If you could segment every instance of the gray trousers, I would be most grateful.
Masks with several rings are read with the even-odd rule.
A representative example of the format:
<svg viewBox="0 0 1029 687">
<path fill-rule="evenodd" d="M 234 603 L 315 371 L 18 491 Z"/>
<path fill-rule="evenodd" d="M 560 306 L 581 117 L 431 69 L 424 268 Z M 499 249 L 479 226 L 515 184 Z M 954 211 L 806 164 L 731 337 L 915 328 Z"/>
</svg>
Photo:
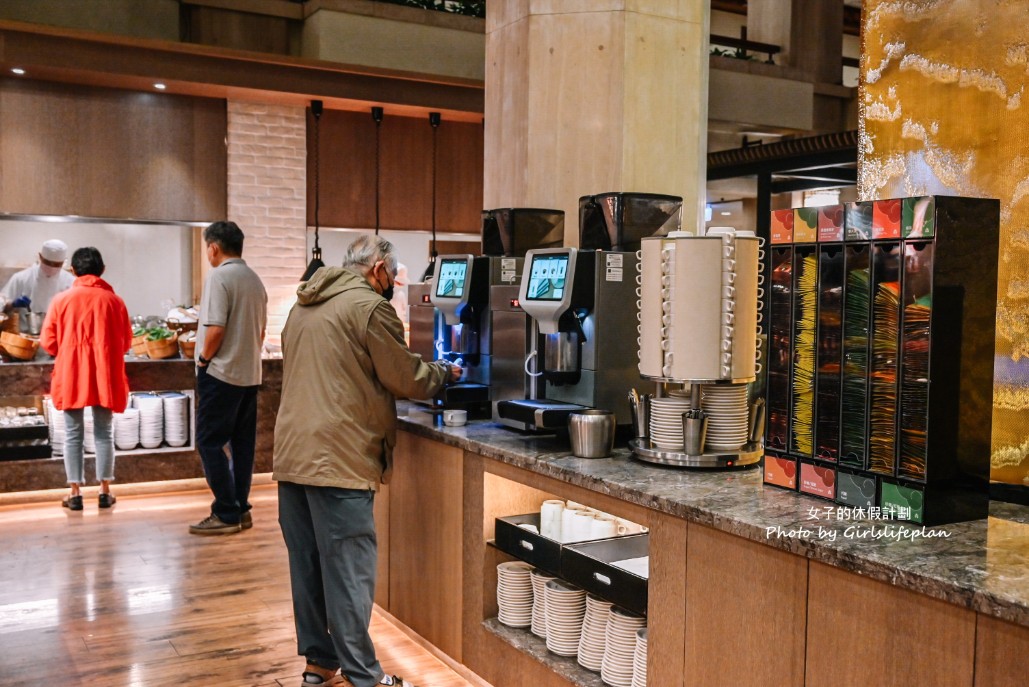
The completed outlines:
<svg viewBox="0 0 1029 687">
<path fill-rule="evenodd" d="M 371 687 L 379 682 L 384 673 L 377 659 L 369 631 L 376 579 L 377 544 L 373 514 L 374 492 L 302 485 L 279 481 L 279 520 L 288 552 L 295 623 L 299 653 L 311 663 L 329 669 L 338 668 L 357 687 Z"/>
</svg>

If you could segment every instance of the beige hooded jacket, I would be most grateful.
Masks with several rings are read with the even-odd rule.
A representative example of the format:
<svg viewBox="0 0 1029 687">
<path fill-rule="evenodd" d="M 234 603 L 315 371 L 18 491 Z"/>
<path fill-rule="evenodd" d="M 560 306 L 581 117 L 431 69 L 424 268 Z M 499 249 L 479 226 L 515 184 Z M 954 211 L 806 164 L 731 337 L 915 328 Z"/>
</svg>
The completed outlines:
<svg viewBox="0 0 1029 687">
<path fill-rule="evenodd" d="M 325 267 L 298 288 L 298 302 L 291 310 L 282 333 L 283 381 L 274 439 L 273 479 L 299 484 L 375 491 L 389 479 L 396 436 L 396 397 L 429 398 L 439 391 L 448 376 L 444 363 L 426 363 L 405 346 L 402 321 L 388 302 L 373 289 L 363 275 L 345 268 Z"/>
</svg>

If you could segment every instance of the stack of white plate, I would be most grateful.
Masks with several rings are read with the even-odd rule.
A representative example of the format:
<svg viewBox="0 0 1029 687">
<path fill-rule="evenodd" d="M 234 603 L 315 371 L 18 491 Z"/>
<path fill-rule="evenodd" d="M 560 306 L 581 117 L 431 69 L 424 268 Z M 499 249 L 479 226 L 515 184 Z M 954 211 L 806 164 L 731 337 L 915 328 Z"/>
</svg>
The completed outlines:
<svg viewBox="0 0 1029 687">
<path fill-rule="evenodd" d="M 140 410 L 133 408 L 126 408 L 123 413 L 114 414 L 114 441 L 117 449 L 126 451 L 135 449 L 139 445 L 140 433 Z"/>
<path fill-rule="evenodd" d="M 47 398 L 44 400 L 48 422 L 49 436 L 52 454 L 56 456 L 63 455 L 64 451 L 65 437 L 65 428 L 64 413 L 56 409 L 51 399 Z"/>
<path fill-rule="evenodd" d="M 545 587 L 546 607 L 546 642 L 548 650 L 560 656 L 573 656 L 577 654 L 583 620 L 585 615 L 586 599 L 585 591 L 558 579 L 546 581 Z"/>
<path fill-rule="evenodd" d="M 145 448 L 157 448 L 163 442 L 163 400 L 155 394 L 142 393 L 133 395 L 132 406 L 140 411 L 140 443 Z"/>
<path fill-rule="evenodd" d="M 163 402 L 164 424 L 164 440 L 169 446 L 178 447 L 186 445 L 189 439 L 189 403 L 190 399 L 187 395 L 176 392 L 162 392 L 160 396 Z"/>
<path fill-rule="evenodd" d="M 531 565 L 520 561 L 502 563 L 497 566 L 498 576 L 497 596 L 499 609 L 499 619 L 501 623 L 513 627 L 525 627 L 530 626 L 532 619 L 533 597 L 533 589 L 530 579 Z"/>
<path fill-rule="evenodd" d="M 705 446 L 707 450 L 738 450 L 746 443 L 749 429 L 748 385 L 744 384 L 735 384 L 731 385 L 704 385 L 703 392 L 702 407 L 708 416 Z"/>
<path fill-rule="evenodd" d="M 606 642 L 607 625 L 612 604 L 589 593 L 587 597 L 586 612 L 582 627 L 582 630 L 578 653 L 578 663 L 587 669 L 596 672 L 601 670 Z"/>
<path fill-rule="evenodd" d="M 682 415 L 691 409 L 691 403 L 689 398 L 676 396 L 665 398 L 652 398 L 650 402 L 650 424 L 651 440 L 658 448 L 669 449 L 681 449 L 684 444 Z"/>
<path fill-rule="evenodd" d="M 601 678 L 604 683 L 613 687 L 632 687 L 634 657 L 636 649 L 636 631 L 645 626 L 645 619 L 613 606 L 608 619 L 605 648 L 601 671 Z"/>
<path fill-rule="evenodd" d="M 93 431 L 94 427 L 93 416 L 91 407 L 85 407 L 83 413 L 83 452 L 89 454 L 95 454 L 95 439 Z"/>
<path fill-rule="evenodd" d="M 544 639 L 546 638 L 545 584 L 550 580 L 556 579 L 555 577 L 539 569 L 534 569 L 530 575 L 533 592 L 533 599 L 531 629 L 532 634 Z"/>
<path fill-rule="evenodd" d="M 648 628 L 642 628 L 637 631 L 636 636 L 636 645 L 633 663 L 633 674 L 631 687 L 647 687 L 647 656 Z"/>
</svg>

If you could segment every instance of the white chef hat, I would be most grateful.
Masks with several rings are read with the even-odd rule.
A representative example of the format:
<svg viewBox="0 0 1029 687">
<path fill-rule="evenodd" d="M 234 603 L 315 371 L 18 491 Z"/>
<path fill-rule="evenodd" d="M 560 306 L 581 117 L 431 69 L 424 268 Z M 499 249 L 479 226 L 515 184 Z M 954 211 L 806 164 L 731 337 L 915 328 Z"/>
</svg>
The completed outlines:
<svg viewBox="0 0 1029 687">
<path fill-rule="evenodd" d="M 67 246 L 63 241 L 55 239 L 45 241 L 40 251 L 40 255 L 46 260 L 53 262 L 63 262 L 67 256 Z"/>
</svg>

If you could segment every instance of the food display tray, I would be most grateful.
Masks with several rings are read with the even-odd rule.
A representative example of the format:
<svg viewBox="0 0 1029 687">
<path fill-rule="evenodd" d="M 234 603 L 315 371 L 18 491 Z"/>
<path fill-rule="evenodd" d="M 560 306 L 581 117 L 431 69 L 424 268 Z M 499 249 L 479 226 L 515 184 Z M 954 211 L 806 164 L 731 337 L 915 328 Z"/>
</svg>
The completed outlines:
<svg viewBox="0 0 1029 687">
<path fill-rule="evenodd" d="M 616 561 L 649 556 L 649 534 L 637 534 L 611 539 L 569 544 L 564 547 L 561 558 L 561 575 L 565 580 L 632 612 L 647 615 L 648 593 L 648 579 L 629 571 L 611 565 Z"/>
</svg>

